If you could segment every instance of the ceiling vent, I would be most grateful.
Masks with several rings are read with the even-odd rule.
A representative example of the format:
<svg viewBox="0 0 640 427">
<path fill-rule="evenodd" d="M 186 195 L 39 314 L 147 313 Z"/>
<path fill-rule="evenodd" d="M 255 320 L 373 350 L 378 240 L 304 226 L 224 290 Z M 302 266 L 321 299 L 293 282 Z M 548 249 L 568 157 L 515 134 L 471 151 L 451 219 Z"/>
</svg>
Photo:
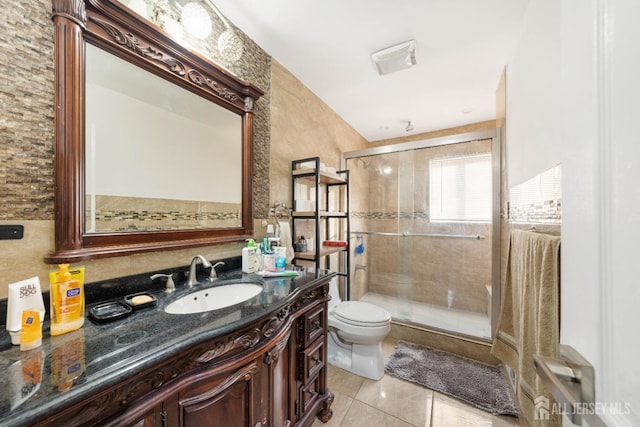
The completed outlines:
<svg viewBox="0 0 640 427">
<path fill-rule="evenodd" d="M 412 67 L 417 64 L 416 55 L 416 40 L 411 40 L 377 51 L 372 54 L 372 59 L 380 76 Z"/>
</svg>

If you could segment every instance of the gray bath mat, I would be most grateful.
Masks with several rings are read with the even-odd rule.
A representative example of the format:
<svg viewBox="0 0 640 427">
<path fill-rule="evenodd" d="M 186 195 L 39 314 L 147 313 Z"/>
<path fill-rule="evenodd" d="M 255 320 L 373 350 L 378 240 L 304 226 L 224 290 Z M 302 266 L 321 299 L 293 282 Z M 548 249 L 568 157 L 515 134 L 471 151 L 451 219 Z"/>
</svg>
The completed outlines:
<svg viewBox="0 0 640 427">
<path fill-rule="evenodd" d="M 509 389 L 501 367 L 488 365 L 455 355 L 416 344 L 399 341 L 385 368 L 385 372 L 398 378 L 419 384 L 431 389 L 466 402 L 478 408 L 489 412 L 495 415 L 507 415 L 518 416 L 517 409 L 511 397 Z"/>
</svg>

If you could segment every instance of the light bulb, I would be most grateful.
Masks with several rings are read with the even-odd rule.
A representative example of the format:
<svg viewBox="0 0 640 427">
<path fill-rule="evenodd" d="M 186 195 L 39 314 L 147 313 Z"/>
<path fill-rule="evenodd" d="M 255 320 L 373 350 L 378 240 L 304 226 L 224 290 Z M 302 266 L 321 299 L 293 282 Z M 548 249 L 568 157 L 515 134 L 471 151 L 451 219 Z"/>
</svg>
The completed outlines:
<svg viewBox="0 0 640 427">
<path fill-rule="evenodd" d="M 196 38 L 203 39 L 209 36 L 212 30 L 212 24 L 210 16 L 202 5 L 194 2 L 190 2 L 184 6 L 181 15 L 182 23 L 187 32 Z"/>
<path fill-rule="evenodd" d="M 218 42 L 218 49 L 222 57 L 232 62 L 238 61 L 242 56 L 244 49 L 243 42 L 233 29 L 229 28 L 220 35 Z"/>
<path fill-rule="evenodd" d="M 165 28 L 172 37 L 177 40 L 182 40 L 183 33 L 183 29 L 181 25 L 176 20 L 169 18 L 164 18 L 164 24 Z"/>
</svg>

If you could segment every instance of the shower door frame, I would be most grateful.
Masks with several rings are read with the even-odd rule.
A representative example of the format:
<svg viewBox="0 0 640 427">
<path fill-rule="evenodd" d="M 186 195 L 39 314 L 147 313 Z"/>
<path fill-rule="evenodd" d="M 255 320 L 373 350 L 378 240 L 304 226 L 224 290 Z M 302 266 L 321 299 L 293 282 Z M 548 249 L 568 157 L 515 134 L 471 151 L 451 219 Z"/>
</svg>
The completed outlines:
<svg viewBox="0 0 640 427">
<path fill-rule="evenodd" d="M 419 140 L 345 152 L 341 153 L 341 170 L 346 169 L 347 160 L 357 158 L 440 146 L 491 139 L 492 165 L 492 244 L 491 269 L 491 337 L 495 337 L 501 302 L 501 228 L 502 184 L 502 149 L 501 142 L 502 128 L 493 129 Z M 351 299 L 349 290 L 346 291 L 347 299 Z"/>
</svg>

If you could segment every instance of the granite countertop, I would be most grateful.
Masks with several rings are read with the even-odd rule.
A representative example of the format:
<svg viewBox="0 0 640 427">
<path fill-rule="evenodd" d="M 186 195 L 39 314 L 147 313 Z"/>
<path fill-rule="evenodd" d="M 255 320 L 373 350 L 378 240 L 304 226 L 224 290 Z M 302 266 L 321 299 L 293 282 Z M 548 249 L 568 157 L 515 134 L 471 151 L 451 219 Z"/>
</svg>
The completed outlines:
<svg viewBox="0 0 640 427">
<path fill-rule="evenodd" d="M 100 324 L 88 319 L 80 330 L 54 337 L 49 336 L 48 314 L 44 326 L 42 347 L 23 352 L 16 346 L 12 346 L 7 331 L 0 331 L 0 408 L 0 425 L 15 426 L 27 425 L 74 403 L 102 388 L 115 384 L 140 371 L 197 344 L 239 329 L 284 307 L 289 301 L 334 273 L 310 268 L 299 270 L 297 277 L 277 278 L 263 278 L 254 274 L 244 274 L 238 269 L 220 273 L 218 281 L 189 288 L 177 282 L 176 291 L 169 294 L 158 288 L 149 292 L 157 298 L 157 306 L 133 312 L 128 318 Z M 231 282 L 263 283 L 264 290 L 255 297 L 243 303 L 217 310 L 194 314 L 168 314 L 163 311 L 168 304 L 192 291 L 225 284 Z M 88 301 L 87 311 L 95 302 Z"/>
</svg>

